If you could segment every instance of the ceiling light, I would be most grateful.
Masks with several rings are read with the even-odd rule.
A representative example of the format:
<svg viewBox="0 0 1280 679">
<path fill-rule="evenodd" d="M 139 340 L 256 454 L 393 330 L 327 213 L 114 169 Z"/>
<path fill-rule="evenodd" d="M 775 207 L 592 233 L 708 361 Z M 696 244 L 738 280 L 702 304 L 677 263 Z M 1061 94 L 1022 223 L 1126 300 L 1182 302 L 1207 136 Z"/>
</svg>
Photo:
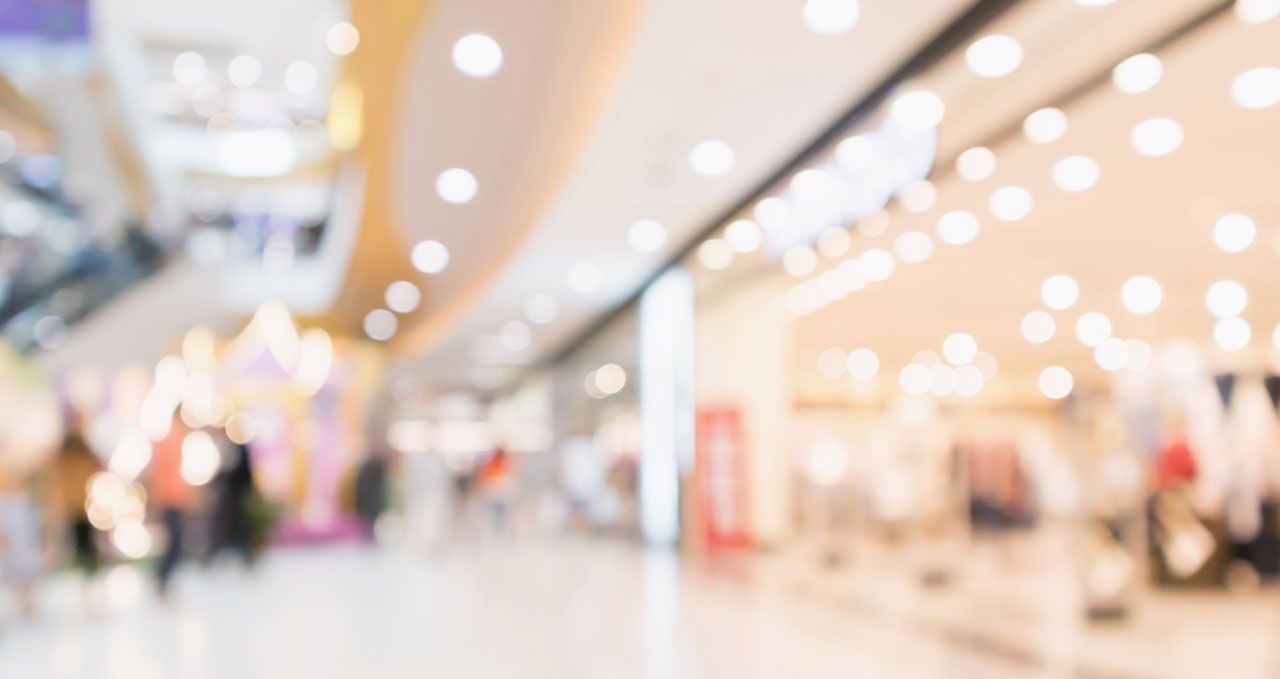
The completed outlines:
<svg viewBox="0 0 1280 679">
<path fill-rule="evenodd" d="M 1250 109 L 1260 109 L 1269 107 L 1280 103 L 1280 68 L 1270 67 L 1262 67 L 1247 71 L 1234 78 L 1231 89 L 1232 97 L 1238 105 Z"/>
<path fill-rule="evenodd" d="M 697 256 L 701 264 L 709 270 L 722 270 L 727 268 L 732 264 L 734 257 L 734 252 L 724 240 L 717 238 L 713 238 L 705 241 L 698 247 Z"/>
<path fill-rule="evenodd" d="M 854 291 L 865 288 L 868 283 L 868 281 L 862 272 L 857 259 L 853 258 L 842 262 L 837 269 L 844 279 L 849 290 Z"/>
<path fill-rule="evenodd" d="M 973 147 L 963 152 L 957 157 L 956 166 L 957 173 L 965 180 L 973 182 L 980 181 L 990 176 L 996 169 L 996 158 L 993 152 L 985 147 Z"/>
<path fill-rule="evenodd" d="M 973 396 L 980 392 L 985 382 L 982 372 L 979 368 L 973 365 L 966 365 L 957 368 L 955 371 L 955 393 L 961 396 L 968 397 Z"/>
<path fill-rule="evenodd" d="M 1066 192 L 1080 192 L 1093 187 L 1099 179 L 1100 169 L 1098 163 L 1091 158 L 1081 155 L 1077 155 L 1062 159 L 1055 164 L 1052 171 L 1053 181 L 1060 189 Z"/>
<path fill-rule="evenodd" d="M 834 190 L 834 181 L 828 173 L 820 169 L 814 168 L 804 170 L 796 174 L 790 182 L 791 190 L 797 200 L 804 202 L 811 201 L 820 201 L 828 198 Z"/>
<path fill-rule="evenodd" d="M 1239 317 L 1227 317 L 1219 320 L 1215 325 L 1213 333 L 1214 340 L 1218 347 L 1225 351 L 1232 352 L 1242 349 L 1248 344 L 1251 338 L 1251 329 L 1248 323 Z"/>
<path fill-rule="evenodd" d="M 956 366 L 965 365 L 971 363 L 978 353 L 978 344 L 972 336 L 966 333 L 954 333 L 945 339 L 942 346 L 942 354 L 947 361 Z"/>
<path fill-rule="evenodd" d="M 937 197 L 936 186 L 927 180 L 919 180 L 908 184 L 899 191 L 898 199 L 900 203 L 908 212 L 919 213 L 928 210 L 935 204 Z"/>
<path fill-rule="evenodd" d="M 410 313 L 417 308 L 421 300 L 421 293 L 418 287 L 411 282 L 400 280 L 389 285 L 385 293 L 385 300 L 389 309 L 399 313 Z"/>
<path fill-rule="evenodd" d="M 173 60 L 172 69 L 175 80 L 181 84 L 191 86 L 198 84 L 204 78 L 206 71 L 206 61 L 201 54 L 188 51 L 180 54 Z"/>
<path fill-rule="evenodd" d="M 467 170 L 460 168 L 451 168 L 442 172 L 438 177 L 436 183 L 437 193 L 441 199 L 453 204 L 464 204 L 473 200 L 478 191 L 478 183 L 475 177 Z"/>
<path fill-rule="evenodd" d="M 610 395 L 618 393 L 625 387 L 626 381 L 626 374 L 624 369 L 617 365 L 610 363 L 602 366 L 594 372 L 594 380 L 596 388 L 606 395 Z"/>
<path fill-rule="evenodd" d="M 529 297 L 524 306 L 524 312 L 527 319 L 536 324 L 545 325 L 554 321 L 558 315 L 559 309 L 556 299 L 547 293 L 539 293 Z"/>
<path fill-rule="evenodd" d="M 1116 66 L 1112 72 L 1112 80 L 1115 87 L 1124 93 L 1135 94 L 1147 91 L 1154 87 L 1161 79 L 1163 72 L 1162 62 L 1153 54 L 1143 53 L 1129 57 Z"/>
<path fill-rule="evenodd" d="M 835 301 L 847 297 L 851 290 L 845 277 L 836 269 L 830 269 L 809 284 L 816 284 L 820 294 L 829 301 Z"/>
<path fill-rule="evenodd" d="M 228 79 L 232 85 L 242 88 L 247 88 L 257 83 L 261 73 L 261 63 L 255 58 L 248 55 L 240 55 L 231 60 L 227 68 Z"/>
<path fill-rule="evenodd" d="M 975 239 L 979 232 L 980 227 L 978 219 L 972 213 L 961 210 L 956 210 L 942 215 L 937 222 L 936 229 L 940 240 L 951 245 L 960 245 L 968 243 Z"/>
<path fill-rule="evenodd" d="M 841 141 L 836 147 L 835 156 L 839 165 L 848 170 L 862 170 L 870 168 L 874 163 L 877 156 L 875 139 L 867 135 L 860 134 L 849 137 Z"/>
<path fill-rule="evenodd" d="M 926 234 L 920 231 L 906 231 L 896 237 L 893 244 L 894 252 L 900 260 L 906 263 L 919 263 L 928 259 L 932 254 L 934 249 L 933 240 Z"/>
<path fill-rule="evenodd" d="M 1234 7 L 1237 17 L 1242 21 L 1249 24 L 1261 23 L 1280 15 L 1280 0 L 1236 0 Z"/>
<path fill-rule="evenodd" d="M 988 78 L 1000 77 L 1013 72 L 1022 63 L 1023 51 L 1018 41 L 1008 36 L 996 34 L 984 37 L 972 43 L 965 52 L 965 62 L 975 74 Z"/>
<path fill-rule="evenodd" d="M 532 339 L 532 333 L 530 327 L 522 321 L 514 320 L 506 323 L 499 329 L 498 338 L 501 347 L 509 352 L 516 353 L 523 351 L 531 345 Z"/>
<path fill-rule="evenodd" d="M 1137 339 L 1130 339 L 1125 342 L 1128 355 L 1128 359 L 1125 365 L 1125 369 L 1132 372 L 1139 372 L 1146 369 L 1150 365 L 1153 355 L 1151 348 L 1144 341 Z"/>
<path fill-rule="evenodd" d="M 437 274 L 445 270 L 450 260 L 450 254 L 446 246 L 435 240 L 425 240 L 416 244 L 411 251 L 411 261 L 414 267 L 423 273 L 432 274 Z"/>
<path fill-rule="evenodd" d="M 868 281 L 877 282 L 885 280 L 891 276 L 895 269 L 895 261 L 892 254 L 882 248 L 873 248 L 862 253 L 858 258 L 859 270 Z"/>
<path fill-rule="evenodd" d="M 1215 225 L 1213 236 L 1214 241 L 1218 248 L 1227 253 L 1238 253 L 1249 247 L 1255 239 L 1256 233 L 1256 226 L 1252 219 L 1242 214 L 1228 214 L 1219 219 Z"/>
<path fill-rule="evenodd" d="M 789 311 L 798 316 L 806 315 L 819 307 L 822 303 L 816 292 L 810 287 L 806 285 L 797 285 L 789 290 L 785 297 L 785 302 Z"/>
<path fill-rule="evenodd" d="M 955 369 L 947 365 L 936 365 L 929 369 L 929 392 L 938 396 L 944 396 L 953 392 L 956 385 Z"/>
<path fill-rule="evenodd" d="M 1059 366 L 1052 366 L 1042 371 L 1038 379 L 1038 385 L 1042 395 L 1055 400 L 1062 399 L 1071 393 L 1074 384 L 1072 374 L 1066 369 Z"/>
<path fill-rule="evenodd" d="M 1075 330 L 1077 339 L 1084 345 L 1093 348 L 1112 335 L 1112 324 L 1108 317 L 1099 312 L 1088 312 L 1079 317 L 1076 323 Z"/>
<path fill-rule="evenodd" d="M 1114 337 L 1110 337 L 1104 340 L 1095 347 L 1094 354 L 1095 361 L 1099 367 L 1106 371 L 1118 371 L 1127 365 L 1129 358 L 1129 349 L 1125 341 Z"/>
<path fill-rule="evenodd" d="M 761 248 L 763 235 L 759 226 L 750 220 L 740 219 L 730 223 L 726 228 L 724 234 L 724 239 L 733 251 L 740 253 L 749 253 Z"/>
<path fill-rule="evenodd" d="M 1206 305 L 1211 314 L 1219 318 L 1237 316 L 1243 312 L 1248 302 L 1248 295 L 1246 290 L 1240 283 L 1230 280 L 1222 280 L 1214 283 L 1210 286 L 1206 295 Z"/>
<path fill-rule="evenodd" d="M 820 353 L 817 359 L 817 367 L 820 374 L 829 379 L 834 379 L 843 375 L 846 369 L 846 356 L 842 351 L 836 348 L 828 348 Z"/>
<path fill-rule="evenodd" d="M 1142 155 L 1150 157 L 1162 156 L 1172 152 L 1181 146 L 1184 136 L 1183 130 L 1178 122 L 1166 118 L 1156 118 L 1139 123 L 1132 129 L 1130 138 L 1131 144 L 1136 151 Z"/>
<path fill-rule="evenodd" d="M 355 50 L 359 43 L 360 37 L 359 31 L 349 22 L 339 22 L 330 27 L 326 34 L 326 45 L 331 52 L 338 56 L 346 56 Z"/>
<path fill-rule="evenodd" d="M 492 38 L 486 35 L 476 33 L 467 35 L 459 39 L 454 45 L 452 51 L 452 59 L 456 68 L 465 75 L 476 78 L 487 78 L 497 73 L 503 64 L 503 53 L 499 44 Z"/>
<path fill-rule="evenodd" d="M 1026 189 L 1016 186 L 1009 186 L 997 190 L 990 196 L 989 207 L 993 215 L 999 220 L 1009 222 L 1019 221 L 1029 215 L 1033 206 L 1033 200 L 1031 195 Z"/>
<path fill-rule="evenodd" d="M 1141 315 L 1154 311 L 1160 304 L 1162 300 L 1162 288 L 1156 280 L 1147 276 L 1138 276 L 1130 279 L 1123 284 L 1121 293 L 1123 306 L 1130 312 Z"/>
<path fill-rule="evenodd" d="M 792 276 L 804 276 L 812 273 L 817 264 L 817 256 L 813 249 L 804 245 L 798 245 L 790 248 L 785 252 L 782 262 L 785 270 Z"/>
<path fill-rule="evenodd" d="M 696 173 L 703 176 L 720 176 L 726 174 L 733 166 L 735 159 L 734 151 L 727 143 L 715 140 L 709 140 L 697 144 L 690 153 L 689 162 Z"/>
<path fill-rule="evenodd" d="M 890 110 L 890 119 L 901 127 L 911 130 L 922 130 L 936 127 L 941 121 L 945 114 L 945 105 L 939 97 L 929 92 L 921 90 L 917 90 L 903 94 L 892 103 Z"/>
<path fill-rule="evenodd" d="M 299 61 L 290 65 L 285 72 L 284 81 L 286 89 L 295 94 L 304 94 L 314 89 L 318 81 L 318 72 L 313 65 L 305 61 Z"/>
<path fill-rule="evenodd" d="M 766 230 L 780 230 L 789 226 L 791 219 L 791 210 L 789 204 L 781 198 L 775 197 L 768 197 L 759 201 L 753 209 L 753 214 L 758 224 Z"/>
<path fill-rule="evenodd" d="M 852 29 L 857 23 L 860 18 L 861 8 L 858 0 L 806 0 L 802 10 L 802 16 L 805 24 L 813 33 L 826 36 L 844 33 Z"/>
<path fill-rule="evenodd" d="M 1060 109 L 1049 107 L 1035 111 L 1026 118 L 1023 123 L 1023 131 L 1027 138 L 1035 144 L 1047 144 L 1057 140 L 1065 134 L 1067 127 L 1067 117 Z"/>
<path fill-rule="evenodd" d="M 880 363 L 878 357 L 871 349 L 861 348 L 850 352 L 846 361 L 846 370 L 851 377 L 858 379 L 869 379 L 875 376 L 878 371 Z"/>
<path fill-rule="evenodd" d="M 662 224 L 653 220 L 641 220 L 632 224 L 628 231 L 628 241 L 631 247 L 640 252 L 653 252 L 662 248 L 667 243 L 667 232 Z"/>
<path fill-rule="evenodd" d="M 824 230 L 820 233 L 817 244 L 817 249 L 823 256 L 831 258 L 840 257 L 847 253 L 852 244 L 852 238 L 846 229 L 836 226 Z"/>
<path fill-rule="evenodd" d="M 1048 342 L 1053 336 L 1056 330 L 1056 324 L 1052 316 L 1048 312 L 1037 310 L 1029 313 L 1024 316 L 1021 323 L 1021 332 L 1025 340 L 1033 344 L 1042 344 Z"/>
<path fill-rule="evenodd" d="M 375 309 L 366 315 L 363 322 L 363 327 L 367 336 L 376 341 L 385 341 L 391 338 L 396 332 L 398 323 L 394 313 L 385 309 Z"/>
<path fill-rule="evenodd" d="M 1079 286 L 1071 277 L 1060 274 L 1052 276 L 1045 280 L 1041 287 L 1041 297 L 1046 306 L 1058 310 L 1069 308 L 1079 299 Z"/>
<path fill-rule="evenodd" d="M 579 262 L 571 267 L 567 273 L 568 284 L 571 290 L 584 294 L 590 293 L 596 290 L 602 282 L 603 275 L 598 266 L 589 262 Z"/>
<path fill-rule="evenodd" d="M 899 387 L 909 395 L 921 395 L 929 390 L 930 382 L 930 369 L 923 365 L 912 363 L 903 368 L 899 374 Z"/>
</svg>

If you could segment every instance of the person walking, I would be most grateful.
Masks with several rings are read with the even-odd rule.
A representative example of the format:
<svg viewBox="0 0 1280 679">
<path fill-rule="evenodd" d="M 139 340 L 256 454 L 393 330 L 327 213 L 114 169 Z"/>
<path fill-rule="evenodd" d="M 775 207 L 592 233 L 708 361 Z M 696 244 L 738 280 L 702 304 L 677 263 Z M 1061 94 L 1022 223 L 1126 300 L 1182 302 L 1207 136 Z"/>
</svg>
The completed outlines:
<svg viewBox="0 0 1280 679">
<path fill-rule="evenodd" d="M 185 527 L 195 496 L 195 489 L 182 477 L 182 443 L 188 431 L 179 417 L 175 415 L 169 434 L 154 445 L 148 481 L 148 497 L 154 509 L 162 518 L 167 537 L 166 549 L 157 564 L 157 585 L 160 598 L 168 598 L 170 584 L 174 571 L 181 560 L 185 547 Z"/>
</svg>

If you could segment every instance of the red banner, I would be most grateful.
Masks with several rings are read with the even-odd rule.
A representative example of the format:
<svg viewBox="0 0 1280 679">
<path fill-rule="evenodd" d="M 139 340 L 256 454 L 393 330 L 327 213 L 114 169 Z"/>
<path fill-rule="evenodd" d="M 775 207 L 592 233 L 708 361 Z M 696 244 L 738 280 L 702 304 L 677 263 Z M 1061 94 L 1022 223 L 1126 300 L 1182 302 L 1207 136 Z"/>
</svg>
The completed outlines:
<svg viewBox="0 0 1280 679">
<path fill-rule="evenodd" d="M 697 438 L 695 476 L 698 499 L 699 517 L 707 544 L 713 546 L 747 546 L 750 540 L 748 525 L 746 446 L 740 411 L 736 406 L 700 407 L 697 417 Z"/>
</svg>

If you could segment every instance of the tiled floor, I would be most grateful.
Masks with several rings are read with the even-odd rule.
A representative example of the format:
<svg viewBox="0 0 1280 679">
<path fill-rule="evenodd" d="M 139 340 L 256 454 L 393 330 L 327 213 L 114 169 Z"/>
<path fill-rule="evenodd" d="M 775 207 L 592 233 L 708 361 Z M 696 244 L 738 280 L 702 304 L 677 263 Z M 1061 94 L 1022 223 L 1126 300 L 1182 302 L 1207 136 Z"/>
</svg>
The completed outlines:
<svg viewBox="0 0 1280 679">
<path fill-rule="evenodd" d="M 0 678 L 90 677 L 104 679 L 321 679 L 331 677 L 982 677 L 1154 677 L 1207 675 L 1167 671 L 1179 650 L 1141 637 L 1144 623 L 1096 635 L 1070 623 L 1021 625 L 1013 608 L 982 608 L 963 590 L 923 598 L 899 577 L 819 574 L 778 559 L 746 558 L 691 562 L 625 545 L 601 542 L 530 542 L 470 547 L 432 556 L 342 548 L 277 550 L 249 574 L 231 564 L 184 570 L 171 603 L 162 605 L 151 596 L 148 574 L 120 566 L 105 577 L 109 611 L 86 618 L 76 583 L 65 579 L 46 583 L 38 621 L 0 627 Z M 1219 658 L 1232 677 L 1261 677 L 1269 656 L 1264 644 L 1263 654 Z M 1213 642 L 1231 648 L 1223 626 L 1196 619 L 1194 626 L 1219 629 Z M 1177 609 L 1186 615 L 1232 611 L 1215 605 Z M 1154 660 L 1140 657 L 1155 650 L 1168 656 Z M 1237 619 L 1270 624 L 1272 617 Z M 1087 641 L 1063 647 L 1062 638 Z"/>
</svg>

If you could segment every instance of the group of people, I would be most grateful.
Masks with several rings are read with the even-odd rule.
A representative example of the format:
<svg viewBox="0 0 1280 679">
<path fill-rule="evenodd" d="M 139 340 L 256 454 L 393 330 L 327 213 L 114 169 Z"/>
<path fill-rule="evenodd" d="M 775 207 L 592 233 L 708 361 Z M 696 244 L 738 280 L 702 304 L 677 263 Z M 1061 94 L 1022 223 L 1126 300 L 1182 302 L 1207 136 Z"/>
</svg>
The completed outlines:
<svg viewBox="0 0 1280 679">
<path fill-rule="evenodd" d="M 101 546 L 107 539 L 109 525 L 93 520 L 93 484 L 108 468 L 87 442 L 78 423 L 71 424 L 59 450 L 39 469 L 19 470 L 0 465 L 0 580 L 11 591 L 21 616 L 35 615 L 37 581 L 49 569 L 67 566 L 80 570 L 90 583 L 105 561 Z M 154 443 L 149 463 L 136 480 L 145 492 L 145 515 L 163 528 L 154 561 L 157 587 L 161 598 L 168 596 L 175 569 L 186 554 L 198 553 L 207 561 L 221 551 L 233 551 L 251 566 L 261 543 L 257 517 L 263 502 L 257 490 L 248 447 L 222 438 L 220 471 L 207 486 L 193 486 L 183 471 L 183 442 L 189 431 L 176 414 L 167 437 Z M 95 607 L 89 586 L 85 588 L 87 605 Z"/>
</svg>

